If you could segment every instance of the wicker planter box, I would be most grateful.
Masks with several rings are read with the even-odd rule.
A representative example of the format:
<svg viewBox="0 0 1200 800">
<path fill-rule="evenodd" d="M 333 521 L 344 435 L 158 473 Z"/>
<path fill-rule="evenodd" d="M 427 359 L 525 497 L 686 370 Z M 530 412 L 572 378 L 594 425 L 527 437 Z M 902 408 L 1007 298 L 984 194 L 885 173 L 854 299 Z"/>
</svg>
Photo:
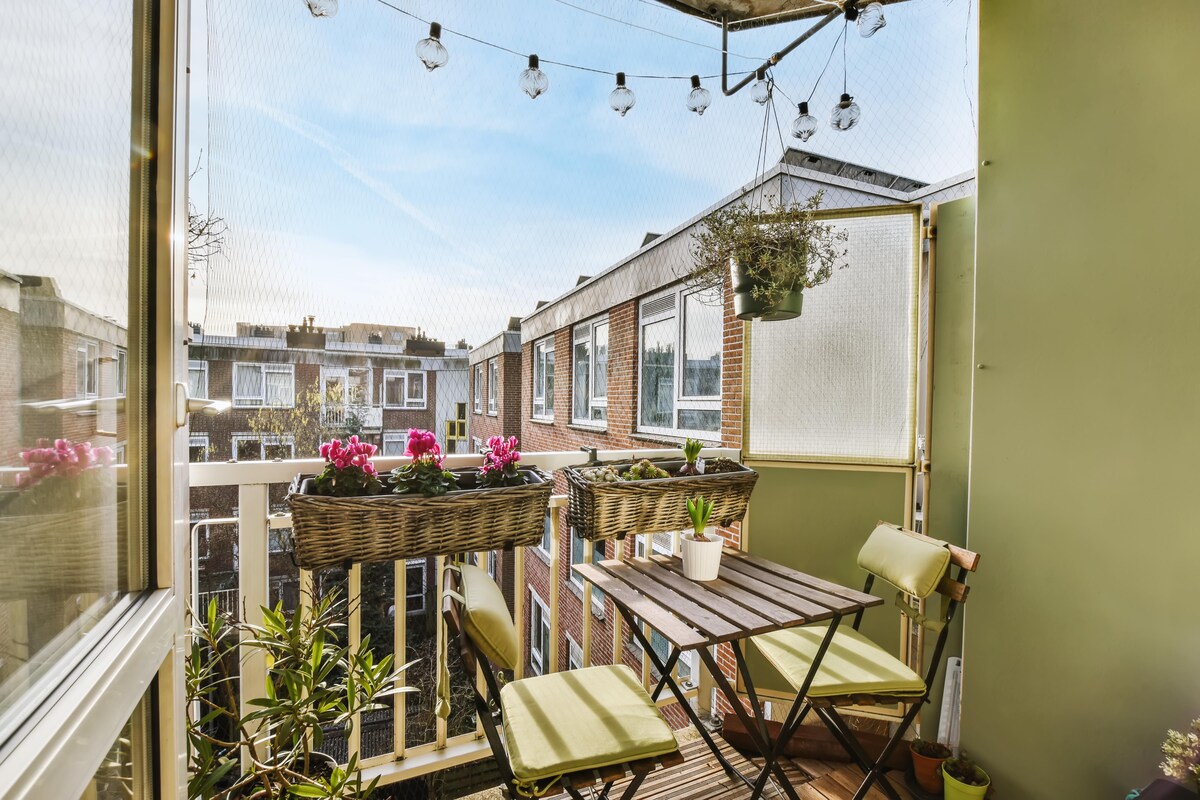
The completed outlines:
<svg viewBox="0 0 1200 800">
<path fill-rule="evenodd" d="M 728 525 L 744 517 L 758 474 L 745 466 L 734 472 L 622 482 L 604 483 L 588 481 L 579 473 L 595 465 L 563 468 L 569 488 L 568 522 L 582 538 L 596 540 L 612 538 L 623 539 L 626 535 L 681 530 L 691 526 L 685 500 L 701 495 L 714 501 L 712 524 Z M 683 459 L 651 461 L 669 473 L 684 465 Z M 623 473 L 633 462 L 603 462 Z"/>
<path fill-rule="evenodd" d="M 311 494 L 314 475 L 299 475 L 293 482 L 288 498 L 292 511 L 296 562 L 301 568 L 310 570 L 358 562 L 385 562 L 409 558 L 501 549 L 535 544 L 542 540 L 545 513 L 553 487 L 550 475 L 531 466 L 519 469 L 529 482 L 518 487 L 476 488 L 477 468 L 452 470 L 461 489 L 436 497 L 388 494 L 363 497 L 326 497 Z"/>
</svg>

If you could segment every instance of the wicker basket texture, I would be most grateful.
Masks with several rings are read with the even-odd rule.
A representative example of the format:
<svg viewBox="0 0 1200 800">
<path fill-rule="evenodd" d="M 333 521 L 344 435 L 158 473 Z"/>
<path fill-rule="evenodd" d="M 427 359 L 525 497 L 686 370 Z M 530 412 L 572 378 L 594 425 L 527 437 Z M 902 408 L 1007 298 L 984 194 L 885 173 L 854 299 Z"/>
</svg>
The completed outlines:
<svg viewBox="0 0 1200 800">
<path fill-rule="evenodd" d="M 296 476 L 288 497 L 291 506 L 296 564 L 309 570 L 350 563 L 385 562 L 409 558 L 503 549 L 540 543 L 543 534 L 545 514 L 553 487 L 551 476 L 535 467 L 521 467 L 529 482 L 519 486 L 462 490 L 435 497 L 387 494 L 364 497 L 326 497 L 305 493 L 312 476 Z M 461 485 L 472 485 L 476 469 L 453 470 Z"/>
<path fill-rule="evenodd" d="M 597 540 L 686 529 L 691 527 L 685 500 L 701 495 L 714 502 L 713 523 L 724 526 L 742 520 L 759 474 L 745 467 L 735 472 L 632 481 L 608 482 L 592 482 L 582 476 L 581 471 L 595 465 L 563 468 L 569 489 L 568 522 L 583 539 Z M 655 465 L 670 472 L 678 469 L 685 462 L 678 460 L 651 460 Z M 600 466 L 611 466 L 623 473 L 633 462 L 618 462 L 605 462 Z"/>
</svg>

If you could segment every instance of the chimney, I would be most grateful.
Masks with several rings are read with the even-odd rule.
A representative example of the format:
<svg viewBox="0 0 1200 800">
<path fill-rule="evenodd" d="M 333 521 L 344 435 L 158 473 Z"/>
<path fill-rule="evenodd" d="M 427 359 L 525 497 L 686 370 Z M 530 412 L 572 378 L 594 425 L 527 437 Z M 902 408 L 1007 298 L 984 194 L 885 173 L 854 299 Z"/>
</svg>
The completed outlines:
<svg viewBox="0 0 1200 800">
<path fill-rule="evenodd" d="M 326 335 L 324 329 L 316 328 L 313 323 L 316 317 L 311 315 L 303 318 L 302 322 L 298 327 L 289 325 L 289 329 L 286 333 L 286 344 L 289 349 L 298 349 L 321 350 L 326 349 Z"/>
</svg>

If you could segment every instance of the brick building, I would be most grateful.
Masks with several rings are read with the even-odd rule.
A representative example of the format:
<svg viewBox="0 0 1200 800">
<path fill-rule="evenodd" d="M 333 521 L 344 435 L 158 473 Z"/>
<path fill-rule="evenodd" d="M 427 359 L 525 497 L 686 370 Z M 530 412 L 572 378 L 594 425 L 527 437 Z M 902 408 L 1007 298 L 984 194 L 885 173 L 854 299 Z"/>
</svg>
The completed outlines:
<svg viewBox="0 0 1200 800">
<path fill-rule="evenodd" d="M 470 350 L 468 354 L 471 406 L 471 450 L 478 453 L 490 436 L 517 436 L 520 440 L 522 433 L 522 362 L 520 318 L 512 318 L 507 329 L 488 341 Z"/>
<path fill-rule="evenodd" d="M 677 446 L 691 436 L 710 446 L 742 447 L 744 323 L 735 317 L 728 285 L 723 297 L 708 296 L 689 287 L 681 278 L 691 267 L 690 248 L 693 231 L 710 212 L 734 203 L 772 197 L 793 203 L 824 189 L 826 210 L 920 203 L 928 213 L 929 203 L 974 192 L 973 177 L 965 175 L 932 185 L 791 148 L 767 174 L 663 235 L 648 234 L 638 250 L 596 276 L 582 281 L 554 300 L 543 304 L 521 321 L 521 441 L 525 451 L 656 449 Z M 564 509 L 560 521 L 559 572 L 551 577 L 546 548 L 531 548 L 525 558 L 529 668 L 540 672 L 548 647 L 535 644 L 551 634 L 546 618 L 551 579 L 559 584 L 558 670 L 578 664 L 583 627 L 582 588 L 570 568 L 585 556 L 583 546 L 567 525 Z M 612 663 L 614 609 L 598 591 L 593 593 L 592 662 Z M 617 546 L 630 555 L 671 551 L 671 531 L 633 541 L 596 543 L 593 558 L 614 557 Z M 622 661 L 640 669 L 640 650 L 624 630 Z M 717 654 L 729 673 L 734 668 L 729 654 Z M 666 642 L 654 636 L 651 643 L 666 656 Z M 684 659 L 680 671 L 694 675 L 695 664 Z M 737 543 L 737 526 L 722 533 Z M 560 477 L 556 492 L 567 492 Z"/>
</svg>

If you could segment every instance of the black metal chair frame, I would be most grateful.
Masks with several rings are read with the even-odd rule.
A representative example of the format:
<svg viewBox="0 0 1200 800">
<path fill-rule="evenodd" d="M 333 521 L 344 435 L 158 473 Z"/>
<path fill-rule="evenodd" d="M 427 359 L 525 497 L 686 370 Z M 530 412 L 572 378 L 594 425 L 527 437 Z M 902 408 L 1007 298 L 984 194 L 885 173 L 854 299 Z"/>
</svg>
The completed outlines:
<svg viewBox="0 0 1200 800">
<path fill-rule="evenodd" d="M 458 650 L 467 675 L 480 673 L 483 677 L 487 692 L 481 692 L 477 682 L 472 681 L 475 707 L 485 735 L 502 775 L 508 795 L 513 798 L 529 796 L 513 773 L 500 730 L 503 720 L 497 671 L 486 656 L 481 653 L 464 629 L 461 620 L 461 602 L 448 592 L 443 601 L 443 616 L 447 624 L 448 636 L 458 640 Z M 539 796 L 547 794 L 557 786 L 575 800 L 586 800 L 579 790 L 603 783 L 599 793 L 593 792 L 593 800 L 606 800 L 616 781 L 626 774 L 625 766 L 629 767 L 633 778 L 620 796 L 620 800 L 631 800 L 645 779 L 657 764 L 668 766 L 684 762 L 682 756 L 677 749 L 674 753 L 648 759 L 642 759 L 605 771 L 587 769 L 565 774 L 538 791 Z M 448 568 L 445 573 L 445 586 L 455 592 L 461 591 L 461 580 L 455 568 Z"/>
<path fill-rule="evenodd" d="M 951 546 L 951 565 L 958 568 L 954 578 L 944 577 L 935 591 L 948 597 L 943 623 L 924 679 L 925 691 L 920 695 L 846 695 L 848 705 L 855 703 L 855 696 L 910 705 L 877 759 L 873 761 L 833 702 L 841 697 L 817 698 L 825 703 L 816 706 L 806 695 L 814 674 L 811 669 L 807 681 L 800 689 L 783 723 L 778 737 L 766 753 L 767 763 L 754 787 L 752 798 L 758 798 L 765 788 L 769 767 L 778 763 L 788 742 L 803 722 L 810 710 L 815 713 L 866 775 L 852 800 L 862 800 L 876 782 L 891 800 L 902 800 L 884 773 L 886 762 L 915 720 L 922 706 L 928 701 L 930 691 L 937 674 L 956 610 L 968 597 L 967 576 L 978 568 L 979 555 L 966 550 Z M 831 641 L 835 620 L 816 658 L 818 663 Z M 876 577 L 869 572 L 862 591 L 870 594 Z M 851 626 L 858 631 L 863 615 L 861 609 L 855 616 Z M 749 696 L 754 699 L 753 689 L 746 673 Z M 739 670 L 744 667 L 739 660 Z"/>
</svg>

